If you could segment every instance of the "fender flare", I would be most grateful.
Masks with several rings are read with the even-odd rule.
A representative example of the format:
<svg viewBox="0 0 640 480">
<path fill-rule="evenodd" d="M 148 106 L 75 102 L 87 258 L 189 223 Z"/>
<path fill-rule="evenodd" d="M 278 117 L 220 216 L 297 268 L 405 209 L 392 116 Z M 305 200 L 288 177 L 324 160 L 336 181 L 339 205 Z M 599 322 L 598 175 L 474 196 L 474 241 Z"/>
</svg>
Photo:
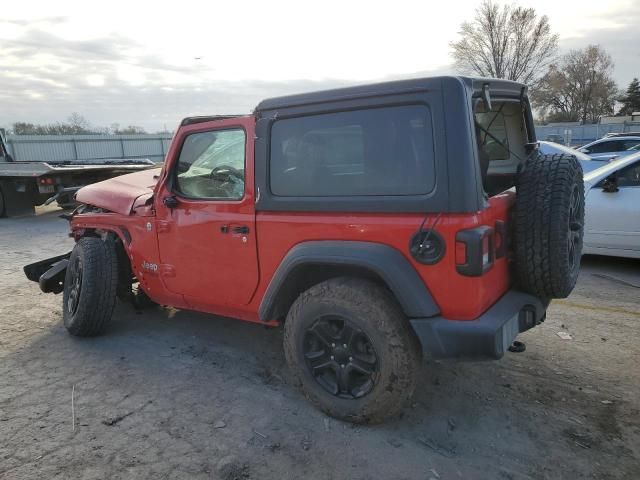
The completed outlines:
<svg viewBox="0 0 640 480">
<path fill-rule="evenodd" d="M 267 288 L 259 307 L 259 317 L 263 322 L 272 319 L 282 289 L 286 284 L 288 277 L 296 270 L 305 266 L 318 265 L 353 266 L 369 270 L 383 280 L 394 295 L 406 315 L 411 318 L 436 316 L 441 312 L 423 281 L 409 261 L 396 249 L 387 245 L 377 243 L 356 241 L 310 241 L 298 244 L 291 249 L 280 263 Z"/>
</svg>

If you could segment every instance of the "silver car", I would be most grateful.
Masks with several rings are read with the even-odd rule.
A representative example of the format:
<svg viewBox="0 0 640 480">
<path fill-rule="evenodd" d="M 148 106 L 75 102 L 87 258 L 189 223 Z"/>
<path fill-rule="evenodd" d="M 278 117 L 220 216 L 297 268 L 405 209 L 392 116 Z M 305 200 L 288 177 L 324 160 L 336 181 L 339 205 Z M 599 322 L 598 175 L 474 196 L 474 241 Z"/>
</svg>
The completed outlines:
<svg viewBox="0 0 640 480">
<path fill-rule="evenodd" d="M 606 162 L 633 153 L 630 149 L 640 144 L 640 136 L 611 136 L 603 138 L 587 144 L 577 149 L 577 151 L 589 155 L 593 160 Z"/>
<path fill-rule="evenodd" d="M 590 156 L 579 151 L 553 142 L 543 141 L 539 141 L 539 152 L 545 155 L 562 154 L 575 156 L 581 164 L 584 174 L 603 166 L 603 162 L 594 160 Z"/>
</svg>

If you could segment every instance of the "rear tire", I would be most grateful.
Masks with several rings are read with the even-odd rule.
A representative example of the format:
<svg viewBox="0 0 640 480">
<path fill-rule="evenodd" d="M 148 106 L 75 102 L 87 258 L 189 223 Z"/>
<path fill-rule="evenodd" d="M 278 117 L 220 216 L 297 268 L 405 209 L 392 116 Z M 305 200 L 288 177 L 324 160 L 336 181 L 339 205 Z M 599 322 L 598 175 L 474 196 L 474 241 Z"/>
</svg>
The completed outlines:
<svg viewBox="0 0 640 480">
<path fill-rule="evenodd" d="M 116 296 L 118 281 L 117 257 L 112 242 L 104 242 L 100 239 L 91 237 L 84 237 L 79 240 L 74 248 L 70 257 L 65 278 L 63 301 L 63 321 L 66 328 L 72 335 L 84 337 L 98 335 L 103 333 L 111 319 L 116 302 Z"/>
<path fill-rule="evenodd" d="M 577 159 L 570 155 L 537 155 L 528 159 L 523 170 L 518 177 L 514 227 L 515 231 L 515 264 L 517 280 L 521 289 L 544 299 L 566 298 L 574 288 L 578 276 L 582 249 L 584 223 L 584 188 L 582 168 Z"/>
<path fill-rule="evenodd" d="M 309 400 L 321 410 L 336 418 L 355 423 L 377 423 L 398 415 L 409 402 L 415 389 L 421 354 L 417 339 L 399 306 L 387 290 L 371 281 L 343 277 L 328 280 L 314 286 L 299 296 L 290 309 L 285 323 L 284 344 L 285 354 L 294 379 Z"/>
</svg>

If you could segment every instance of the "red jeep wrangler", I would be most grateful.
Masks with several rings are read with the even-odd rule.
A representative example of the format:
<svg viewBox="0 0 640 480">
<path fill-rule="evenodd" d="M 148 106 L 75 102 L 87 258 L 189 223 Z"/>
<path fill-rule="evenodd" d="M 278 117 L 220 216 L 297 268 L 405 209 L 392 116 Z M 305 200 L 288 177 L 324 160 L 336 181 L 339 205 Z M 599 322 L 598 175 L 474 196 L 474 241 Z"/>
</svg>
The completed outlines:
<svg viewBox="0 0 640 480">
<path fill-rule="evenodd" d="M 453 77 L 441 77 L 390 82 L 264 100 L 251 115 L 186 118 L 176 133 L 162 168 L 126 175 L 82 188 L 76 195 L 82 205 L 70 216 L 71 234 L 77 242 L 71 253 L 27 266 L 24 272 L 45 291 L 63 293 L 63 322 L 72 335 L 93 336 L 107 330 L 117 299 L 147 297 L 157 304 L 227 316 L 274 327 L 284 325 L 284 351 L 295 380 L 313 403 L 330 415 L 354 422 L 379 421 L 399 413 L 414 392 L 422 353 L 438 358 L 500 359 L 518 334 L 542 322 L 550 299 L 569 295 L 576 281 L 581 253 L 584 208 L 582 170 L 573 156 L 543 156 L 538 153 L 526 86 L 510 81 Z"/>
</svg>

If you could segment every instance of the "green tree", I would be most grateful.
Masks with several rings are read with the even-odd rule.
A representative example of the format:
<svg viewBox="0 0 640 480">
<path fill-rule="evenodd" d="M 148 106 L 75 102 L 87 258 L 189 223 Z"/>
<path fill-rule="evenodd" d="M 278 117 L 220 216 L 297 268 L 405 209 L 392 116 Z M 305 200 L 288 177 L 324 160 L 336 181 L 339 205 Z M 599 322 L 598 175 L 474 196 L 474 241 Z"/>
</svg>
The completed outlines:
<svg viewBox="0 0 640 480">
<path fill-rule="evenodd" d="M 620 99 L 624 106 L 620 109 L 619 115 L 631 115 L 632 113 L 640 111 L 640 82 L 638 78 L 634 78 L 627 88 L 626 92 Z"/>
</svg>

